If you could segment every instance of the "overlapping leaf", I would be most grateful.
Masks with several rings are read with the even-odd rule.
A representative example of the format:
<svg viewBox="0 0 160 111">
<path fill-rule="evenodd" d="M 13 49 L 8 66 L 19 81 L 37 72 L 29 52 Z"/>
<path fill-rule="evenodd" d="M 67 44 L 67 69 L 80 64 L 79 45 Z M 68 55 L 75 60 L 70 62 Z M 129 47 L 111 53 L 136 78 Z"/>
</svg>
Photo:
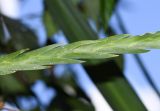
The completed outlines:
<svg viewBox="0 0 160 111">
<path fill-rule="evenodd" d="M 144 34 L 146 35 L 136 36 L 132 37 L 131 35 L 127 34 L 117 35 L 103 39 L 97 40 L 89 40 L 81 41 L 66 45 L 55 44 L 31 51 L 26 52 L 28 51 L 26 49 L 15 52 L 7 55 L 1 56 L 0 57 L 0 75 L 8 74 L 23 70 L 32 70 L 45 69 L 54 64 L 78 63 L 80 63 L 84 62 L 78 59 L 96 59 L 109 58 L 118 56 L 118 54 L 131 53 L 142 53 L 147 52 L 149 48 L 150 49 L 155 48 L 155 49 L 160 48 L 160 32 L 157 32 L 152 34 L 150 33 Z"/>
<path fill-rule="evenodd" d="M 5 16 L 1 16 L 4 18 L 1 18 L 0 25 L 0 41 L 3 45 L 4 44 L 8 43 L 8 47 L 11 47 L 18 50 L 23 48 L 28 47 L 34 49 L 38 47 L 38 43 L 37 38 L 35 34 L 32 30 L 22 23 L 20 22 L 22 21 L 12 19 Z M 4 36 L 7 35 L 3 32 L 4 30 L 5 27 L 8 32 L 7 37 L 8 35 L 7 39 L 8 37 L 7 41 L 6 41 Z"/>
</svg>

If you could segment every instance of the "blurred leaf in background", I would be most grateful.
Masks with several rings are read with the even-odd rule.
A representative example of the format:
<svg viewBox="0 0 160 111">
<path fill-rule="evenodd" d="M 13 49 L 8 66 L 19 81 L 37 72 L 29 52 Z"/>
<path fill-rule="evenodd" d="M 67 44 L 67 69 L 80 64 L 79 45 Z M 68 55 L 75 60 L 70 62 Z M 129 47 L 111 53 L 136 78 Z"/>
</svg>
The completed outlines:
<svg viewBox="0 0 160 111">
<path fill-rule="evenodd" d="M 55 32 L 57 32 L 57 27 L 56 29 L 55 24 L 52 20 L 52 18 L 49 12 L 46 10 L 43 16 L 43 20 L 45 25 L 48 37 L 52 37 Z"/>
<path fill-rule="evenodd" d="M 35 100 L 37 105 L 32 110 L 63 111 L 67 110 L 74 111 L 94 111 L 95 107 L 92 101 L 80 87 L 75 76 L 72 76 L 74 72 L 65 70 L 63 72 L 64 76 L 58 77 L 55 71 L 56 67 L 50 65 L 61 63 L 81 63 L 80 59 L 84 60 L 93 58 L 95 59 L 99 58 L 114 57 L 118 54 L 147 52 L 147 48 L 159 48 L 159 32 L 152 34 L 148 34 L 141 36 L 132 37 L 129 35 L 120 35 L 98 40 L 100 31 L 103 30 L 103 34 L 109 36 L 115 33 L 109 23 L 111 17 L 117 6 L 118 0 L 47 0 L 43 2 L 45 7 L 43 18 L 43 21 L 45 25 L 47 36 L 51 38 L 50 41 L 58 31 L 62 31 L 62 32 L 69 42 L 76 42 L 68 45 L 52 45 L 31 51 L 24 50 L 27 48 L 34 49 L 39 47 L 35 31 L 30 29 L 19 20 L 14 20 L 4 16 L 0 17 L 0 39 L 1 53 L 13 52 L 16 50 L 25 49 L 5 56 L 1 56 L 1 65 L 0 69 L 2 74 L 11 73 L 21 70 L 26 70 L 47 69 L 42 71 L 21 71 L 14 74 L 0 77 L 0 96 L 5 97 L 6 102 L 12 101 L 17 107 L 21 109 L 21 105 L 17 102 L 17 98 L 24 96 L 25 97 L 33 97 Z M 146 109 L 124 76 L 122 72 L 123 68 L 118 68 L 123 66 L 123 62 L 121 58 L 116 63 L 115 60 L 105 59 L 99 62 L 95 62 L 92 64 L 83 66 L 91 78 L 113 110 L 120 111 L 146 111 Z M 55 90 L 55 96 L 51 97 L 47 105 L 42 103 L 41 97 L 46 94 L 47 89 Z M 45 92 L 40 92 L 37 88 L 35 93 L 32 88 L 39 80 L 43 82 L 46 88 L 44 88 Z M 3 40 L 5 35 L 4 30 L 4 24 L 10 36 L 7 42 L 4 43 Z M 88 40 L 86 41 L 77 42 L 75 41 Z M 54 44 L 51 40 L 49 44 Z M 41 94 L 39 98 L 38 93 L 42 93 Z"/>
<path fill-rule="evenodd" d="M 108 28 L 109 21 L 116 7 L 118 0 L 84 0 L 83 3 L 80 3 L 85 5 L 83 6 L 85 10 L 83 11 L 84 13 L 87 17 L 88 18 L 92 20 L 94 20 L 97 25 L 97 29 L 101 30 L 102 28 L 105 32 L 106 30 L 107 32 Z"/>
<path fill-rule="evenodd" d="M 5 24 L 7 29 L 8 29 L 10 36 L 11 36 L 8 44 L 12 46 L 13 48 L 14 46 L 16 50 L 18 49 L 27 48 L 34 49 L 38 47 L 37 38 L 31 29 L 27 28 L 24 24 L 20 23 L 20 21 L 11 19 L 3 16 L 4 25 Z"/>
</svg>

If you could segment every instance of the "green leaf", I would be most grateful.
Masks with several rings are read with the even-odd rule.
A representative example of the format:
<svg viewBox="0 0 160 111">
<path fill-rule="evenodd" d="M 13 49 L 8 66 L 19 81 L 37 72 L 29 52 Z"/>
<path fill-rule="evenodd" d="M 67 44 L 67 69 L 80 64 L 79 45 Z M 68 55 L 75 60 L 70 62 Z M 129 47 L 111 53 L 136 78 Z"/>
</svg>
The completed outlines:
<svg viewBox="0 0 160 111">
<path fill-rule="evenodd" d="M 84 0 L 83 2 L 85 3 L 83 3 L 85 8 L 85 12 L 87 16 L 87 17 L 91 18 L 97 22 L 99 17 L 99 13 L 100 3 L 101 0 Z"/>
<path fill-rule="evenodd" d="M 0 15 L 0 43 L 1 45 L 4 38 L 4 34 L 3 29 L 2 19 Z"/>
<path fill-rule="evenodd" d="M 35 50 L 27 52 L 25 51 L 28 49 L 21 50 L 7 55 L 1 56 L 0 57 L 0 75 L 2 75 L 17 72 L 15 71 L 28 70 L 36 70 L 49 68 L 50 65 L 57 64 L 76 63 L 80 63 L 85 62 L 78 59 L 101 59 L 115 57 L 119 55 L 117 54 L 132 53 L 142 53 L 150 51 L 147 49 L 152 49 L 152 48 L 156 49 L 160 48 L 160 32 L 157 32 L 152 34 L 150 33 L 145 34 L 140 36 L 132 36 L 128 34 L 117 35 L 110 37 L 98 40 L 87 40 L 76 42 L 66 45 L 55 44 L 51 45 Z"/>
<path fill-rule="evenodd" d="M 48 37 L 51 37 L 57 30 L 57 29 L 53 21 L 52 22 L 52 18 L 49 12 L 47 11 L 45 11 L 43 18 L 43 19 L 46 29 Z"/>
<path fill-rule="evenodd" d="M 71 0 L 46 0 L 46 5 L 48 10 L 47 10 L 52 17 L 54 22 L 58 28 L 60 28 L 63 32 L 69 41 L 69 42 L 73 42 L 81 40 L 95 39 L 99 39 L 98 38 L 97 34 L 93 31 L 87 22 L 87 21 L 75 6 Z"/>
<path fill-rule="evenodd" d="M 0 89 L 4 95 L 14 94 L 18 93 L 22 92 L 21 93 L 26 91 L 26 90 L 23 84 L 22 84 L 18 81 L 14 75 L 10 76 L 12 75 L 7 75 L 5 76 L 1 76 L 0 79 Z"/>
<path fill-rule="evenodd" d="M 105 31 L 108 27 L 109 21 L 112 15 L 114 10 L 115 10 L 117 2 L 119 1 L 117 0 L 102 0 L 98 1 L 100 2 L 100 13 L 99 11 L 100 15 L 100 26 L 101 24 Z"/>
<path fill-rule="evenodd" d="M 102 28 L 106 31 L 108 27 L 109 21 L 112 15 L 114 10 L 115 10 L 117 2 L 119 1 L 116 0 L 85 0 L 82 2 L 85 8 L 84 14 L 87 15 L 88 18 L 90 18 L 96 22 L 97 26 L 97 28 L 101 29 Z"/>
<path fill-rule="evenodd" d="M 9 40 L 7 45 L 13 48 L 18 50 L 24 48 L 30 48 L 34 49 L 38 47 L 38 43 L 37 38 L 35 34 L 36 33 L 32 33 L 34 32 L 18 20 L 11 19 L 7 17 L 3 16 L 1 17 L 3 17 L 3 21 L 2 21 L 6 26 L 7 30 L 9 31 L 9 35 L 11 38 Z M 2 41 L 0 42 L 4 44 L 3 42 L 4 40 L 4 36 L 6 34 L 3 34 L 3 36 L 0 38 L 3 38 L 2 40 L 0 39 Z M 0 33 L 2 31 L 1 28 L 0 29 L 1 30 Z M 0 26 L 2 24 L 1 22 Z"/>
</svg>

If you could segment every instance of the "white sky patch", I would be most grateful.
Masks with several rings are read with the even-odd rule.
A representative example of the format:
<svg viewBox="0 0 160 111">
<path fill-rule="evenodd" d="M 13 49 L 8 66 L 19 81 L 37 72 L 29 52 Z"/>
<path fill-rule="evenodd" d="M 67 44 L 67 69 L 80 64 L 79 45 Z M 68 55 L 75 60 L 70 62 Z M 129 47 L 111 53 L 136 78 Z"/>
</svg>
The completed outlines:
<svg viewBox="0 0 160 111">
<path fill-rule="evenodd" d="M 20 8 L 19 10 L 20 7 L 19 0 L 0 0 L 0 12 L 5 15 L 14 19 L 18 19 L 20 16 Z"/>
<path fill-rule="evenodd" d="M 0 110 L 1 111 L 10 111 L 8 110 L 13 111 L 21 111 L 19 109 L 12 105 L 8 103 L 5 103 L 4 108 L 5 109 Z"/>
<path fill-rule="evenodd" d="M 160 111 L 160 102 L 159 98 L 156 98 L 158 97 L 154 94 L 153 90 L 152 90 L 149 88 L 145 87 L 143 88 L 139 91 L 143 93 L 141 93 L 142 99 L 144 103 L 147 107 L 148 109 L 148 111 Z"/>
<path fill-rule="evenodd" d="M 135 60 L 131 54 L 126 54 L 125 57 L 126 58 L 125 63 L 125 75 L 126 77 L 132 85 L 135 90 L 137 94 L 140 98 L 148 110 L 149 111 L 160 111 L 160 100 L 158 96 L 149 84 L 145 79 L 144 75 L 143 74 L 143 73 L 140 68 L 135 61 Z"/>
</svg>

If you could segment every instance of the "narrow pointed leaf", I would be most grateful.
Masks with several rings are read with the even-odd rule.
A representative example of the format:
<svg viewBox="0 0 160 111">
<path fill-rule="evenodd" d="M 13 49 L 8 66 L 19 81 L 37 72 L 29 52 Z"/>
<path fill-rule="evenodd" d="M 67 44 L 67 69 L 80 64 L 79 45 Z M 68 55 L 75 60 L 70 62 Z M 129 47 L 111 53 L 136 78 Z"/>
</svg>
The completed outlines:
<svg viewBox="0 0 160 111">
<path fill-rule="evenodd" d="M 149 49 L 156 49 L 160 48 L 160 32 L 155 32 L 157 33 L 149 33 L 139 36 L 132 36 L 127 34 L 117 35 L 110 37 L 98 40 L 88 40 L 76 42 L 67 45 L 55 44 L 48 46 L 36 50 L 25 52 L 28 50 L 26 49 L 22 50 L 6 55 L 4 55 L 0 56 L 0 75 L 2 75 L 17 72 L 15 71 L 28 70 L 36 70 L 49 68 L 50 65 L 57 64 L 77 63 L 81 63 L 84 62 L 79 59 L 101 59 L 115 57 L 119 54 L 130 53 L 143 53 L 149 51 Z"/>
</svg>

